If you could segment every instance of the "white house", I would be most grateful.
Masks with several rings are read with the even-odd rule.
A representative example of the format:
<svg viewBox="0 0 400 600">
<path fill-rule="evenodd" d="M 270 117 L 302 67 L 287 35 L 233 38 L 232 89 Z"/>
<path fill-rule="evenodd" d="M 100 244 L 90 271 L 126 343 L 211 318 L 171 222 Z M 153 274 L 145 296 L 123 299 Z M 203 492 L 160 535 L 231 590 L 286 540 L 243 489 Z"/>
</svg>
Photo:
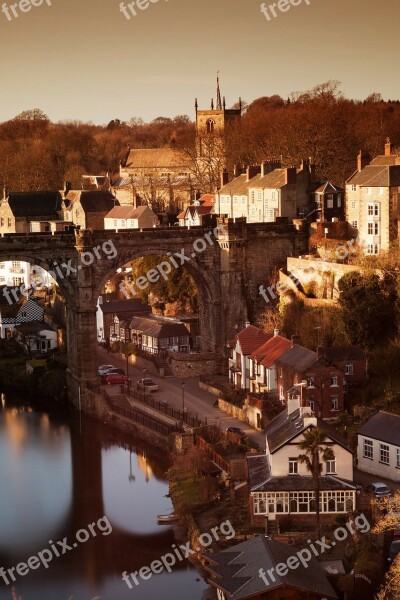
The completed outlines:
<svg viewBox="0 0 400 600">
<path fill-rule="evenodd" d="M 229 378 L 231 383 L 238 389 L 250 389 L 251 385 L 250 359 L 250 355 L 273 336 L 267 334 L 262 330 L 254 326 L 247 322 L 246 327 L 227 343 L 231 350 L 231 356 L 229 360 Z"/>
<path fill-rule="evenodd" d="M 30 322 L 15 326 L 15 338 L 25 349 L 27 353 L 35 354 L 44 354 L 57 348 L 57 332 L 50 326 L 43 322 Z"/>
<path fill-rule="evenodd" d="M 25 289 L 29 289 L 32 286 L 36 288 L 45 287 L 50 287 L 55 281 L 49 273 L 42 268 L 36 265 L 32 265 L 23 261 L 13 260 L 15 261 L 0 261 L 0 286 L 5 286 L 12 287 L 25 285 Z"/>
<path fill-rule="evenodd" d="M 300 524 L 312 524 L 315 520 L 316 509 L 315 498 L 315 484 L 306 464 L 300 462 L 299 458 L 300 450 L 298 445 L 304 438 L 304 432 L 317 427 L 325 432 L 326 438 L 325 446 L 331 448 L 335 459 L 324 462 L 320 479 L 320 507 L 321 521 L 329 522 L 339 514 L 346 514 L 356 509 L 356 487 L 353 483 L 353 453 L 336 430 L 321 420 L 310 416 L 309 408 L 300 408 L 299 403 L 290 402 L 286 409 L 271 421 L 266 428 L 266 455 L 248 457 L 250 484 L 250 500 L 252 524 L 264 526 L 266 517 L 270 521 L 279 521 L 288 516 Z"/>
<path fill-rule="evenodd" d="M 107 213 L 104 219 L 104 228 L 107 230 L 134 229 L 150 228 L 158 225 L 159 221 L 157 215 L 147 206 L 140 206 L 136 208 L 132 206 L 115 206 L 112 210 Z"/>
<path fill-rule="evenodd" d="M 380 411 L 371 418 L 358 432 L 358 446 L 357 450 L 358 466 L 360 470 L 377 476 L 399 482 L 400 480 L 400 415 L 389 413 L 384 411 Z"/>
<path fill-rule="evenodd" d="M 15 302 L 12 304 L 5 304 L 3 299 L 3 305 L 0 306 L 0 337 L 4 339 L 12 337 L 15 327 L 23 323 L 35 322 L 43 322 L 45 310 L 38 302 L 36 298 L 33 297 L 27 298 L 23 296 L 19 303 Z"/>
</svg>

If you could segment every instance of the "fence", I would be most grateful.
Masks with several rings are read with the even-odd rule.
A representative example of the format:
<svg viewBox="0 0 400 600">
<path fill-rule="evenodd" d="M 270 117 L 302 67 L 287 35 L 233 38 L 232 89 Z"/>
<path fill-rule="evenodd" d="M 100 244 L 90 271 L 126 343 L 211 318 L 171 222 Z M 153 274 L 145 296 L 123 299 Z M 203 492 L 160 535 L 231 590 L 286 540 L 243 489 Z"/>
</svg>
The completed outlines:
<svg viewBox="0 0 400 600">
<path fill-rule="evenodd" d="M 156 400 L 146 395 L 145 391 L 129 390 L 128 394 L 137 401 L 158 411 L 180 422 L 183 422 L 193 428 L 201 427 L 203 425 L 207 425 L 207 418 L 203 421 L 199 419 L 197 413 L 195 416 L 191 416 L 185 412 L 176 409 L 169 405 L 168 402 L 160 400 Z"/>
<path fill-rule="evenodd" d="M 182 424 L 177 422 L 175 426 L 160 422 L 156 419 L 137 410 L 133 409 L 127 409 L 118 405 L 113 403 L 111 398 L 108 395 L 104 389 L 103 391 L 103 395 L 109 407 L 112 411 L 145 427 L 167 437 L 172 433 L 179 431 L 182 431 Z"/>
</svg>

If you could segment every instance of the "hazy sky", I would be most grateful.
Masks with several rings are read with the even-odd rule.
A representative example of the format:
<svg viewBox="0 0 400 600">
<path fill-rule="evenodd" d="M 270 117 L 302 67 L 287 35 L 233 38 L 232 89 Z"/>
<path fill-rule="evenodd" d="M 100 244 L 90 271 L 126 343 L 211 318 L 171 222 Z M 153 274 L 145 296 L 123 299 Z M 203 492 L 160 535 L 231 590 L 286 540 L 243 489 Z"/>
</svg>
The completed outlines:
<svg viewBox="0 0 400 600">
<path fill-rule="evenodd" d="M 194 98 L 198 96 L 200 108 L 208 108 L 211 96 L 215 94 L 215 73 L 220 70 L 222 90 L 230 107 L 240 96 L 249 102 L 258 97 L 277 93 L 285 97 L 292 91 L 304 90 L 329 79 L 341 80 L 343 92 L 350 97 L 362 99 L 373 92 L 380 92 L 385 99 L 400 99 L 398 46 L 400 19 L 400 0 L 309 0 L 309 7 L 305 1 L 269 21 L 260 11 L 260 0 L 157 0 L 129 20 L 119 10 L 120 0 L 48 0 L 52 5 L 43 0 L 43 5 L 9 20 L 0 12 L 0 42 L 1 56 L 0 79 L 0 120 L 9 119 L 25 109 L 39 107 L 53 120 L 74 119 L 104 123 L 114 118 L 126 120 L 134 116 L 150 120 L 158 116 L 193 115 Z"/>
</svg>

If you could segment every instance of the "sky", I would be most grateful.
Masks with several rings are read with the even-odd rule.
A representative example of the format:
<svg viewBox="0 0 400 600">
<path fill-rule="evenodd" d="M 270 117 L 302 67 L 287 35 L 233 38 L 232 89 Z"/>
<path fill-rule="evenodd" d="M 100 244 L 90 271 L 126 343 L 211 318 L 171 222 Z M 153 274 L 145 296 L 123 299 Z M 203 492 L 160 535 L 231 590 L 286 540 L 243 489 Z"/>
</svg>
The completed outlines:
<svg viewBox="0 0 400 600">
<path fill-rule="evenodd" d="M 362 100 L 373 92 L 380 92 L 385 99 L 400 99 L 400 85 L 398 55 L 398 34 L 400 22 L 400 0 L 289 0 L 299 4 L 284 12 L 275 7 L 276 18 L 268 11 L 269 21 L 262 12 L 259 0 L 136 0 L 137 5 L 149 4 L 143 11 L 133 4 L 134 16 L 126 8 L 129 20 L 120 9 L 121 0 L 42 0 L 42 6 L 32 6 L 30 12 L 22 12 L 16 3 L 16 18 L 9 7 L 15 0 L 0 1 L 6 12 L 0 12 L 0 121 L 7 120 L 28 109 L 39 107 L 55 122 L 62 120 L 79 120 L 105 124 L 115 117 L 125 121 L 137 116 L 149 121 L 159 116 L 171 117 L 186 113 L 194 120 L 194 98 L 198 98 L 200 109 L 207 109 L 215 92 L 216 72 L 220 71 L 221 87 L 229 108 L 241 96 L 247 103 L 261 96 L 279 94 L 285 98 L 293 91 L 306 90 L 329 79 L 339 80 L 346 96 Z M 265 7 L 275 3 L 266 0 Z M 32 0 L 21 0 L 23 5 Z"/>
</svg>

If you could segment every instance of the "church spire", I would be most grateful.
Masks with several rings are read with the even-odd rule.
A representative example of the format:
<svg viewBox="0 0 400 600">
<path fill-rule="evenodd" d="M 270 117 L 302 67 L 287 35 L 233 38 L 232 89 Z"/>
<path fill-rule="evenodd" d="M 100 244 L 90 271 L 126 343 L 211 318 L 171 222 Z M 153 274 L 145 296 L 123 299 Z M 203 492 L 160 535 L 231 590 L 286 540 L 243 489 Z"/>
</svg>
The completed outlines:
<svg viewBox="0 0 400 600">
<path fill-rule="evenodd" d="M 218 110 L 222 110 L 222 104 L 220 88 L 219 79 L 219 72 L 218 70 L 217 77 L 217 96 L 216 109 Z"/>
</svg>

